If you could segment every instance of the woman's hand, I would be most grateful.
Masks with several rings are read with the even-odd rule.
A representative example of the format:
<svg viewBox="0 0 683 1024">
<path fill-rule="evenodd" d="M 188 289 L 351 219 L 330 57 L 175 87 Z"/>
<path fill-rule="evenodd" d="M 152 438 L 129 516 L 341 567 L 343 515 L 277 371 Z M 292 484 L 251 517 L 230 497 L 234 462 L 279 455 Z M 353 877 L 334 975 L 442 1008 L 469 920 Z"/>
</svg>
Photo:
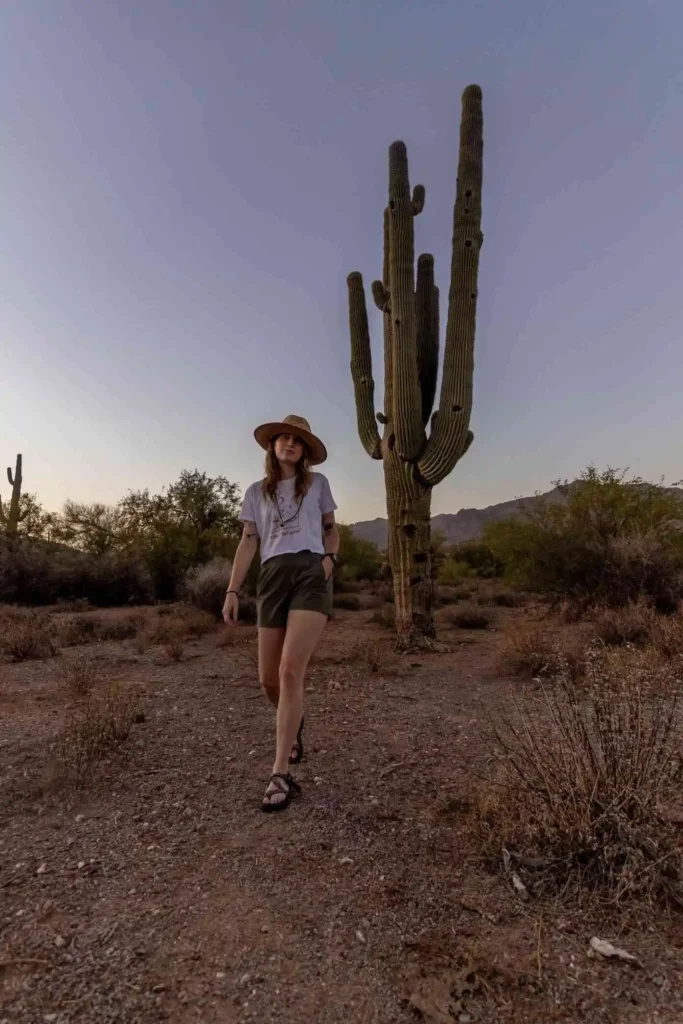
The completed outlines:
<svg viewBox="0 0 683 1024">
<path fill-rule="evenodd" d="M 239 615 L 239 596 L 235 593 L 230 591 L 226 596 L 222 612 L 225 624 L 229 626 L 237 626 Z"/>
<path fill-rule="evenodd" d="M 329 581 L 330 577 L 331 577 L 334 570 L 334 561 L 331 557 L 327 556 L 323 556 L 322 562 L 325 576 L 325 582 Z"/>
</svg>

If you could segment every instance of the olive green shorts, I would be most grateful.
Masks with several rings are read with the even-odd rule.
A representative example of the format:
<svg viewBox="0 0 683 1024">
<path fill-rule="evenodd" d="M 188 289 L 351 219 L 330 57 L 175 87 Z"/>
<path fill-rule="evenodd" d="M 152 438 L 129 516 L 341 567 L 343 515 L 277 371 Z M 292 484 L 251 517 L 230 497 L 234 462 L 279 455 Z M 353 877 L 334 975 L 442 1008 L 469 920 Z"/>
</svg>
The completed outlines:
<svg viewBox="0 0 683 1024">
<path fill-rule="evenodd" d="M 332 612 L 332 578 L 326 581 L 321 555 L 306 551 L 271 557 L 262 565 L 257 588 L 258 620 L 259 627 L 272 628 L 284 628 L 287 624 L 288 615 L 291 610 L 301 610 L 319 612 L 329 617 Z"/>
</svg>

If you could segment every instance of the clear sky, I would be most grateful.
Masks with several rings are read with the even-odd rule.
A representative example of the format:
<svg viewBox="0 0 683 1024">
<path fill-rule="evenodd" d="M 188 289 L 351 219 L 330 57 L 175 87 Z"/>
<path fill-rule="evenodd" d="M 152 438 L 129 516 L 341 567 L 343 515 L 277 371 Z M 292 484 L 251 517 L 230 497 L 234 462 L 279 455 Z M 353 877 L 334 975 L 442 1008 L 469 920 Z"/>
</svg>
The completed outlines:
<svg viewBox="0 0 683 1024">
<path fill-rule="evenodd" d="M 131 488 L 159 489 L 195 467 L 248 485 L 261 474 L 261 454 L 251 437 L 257 423 L 293 412 L 306 416 L 331 449 L 328 475 L 345 521 L 382 515 L 384 506 L 381 466 L 368 460 L 357 439 L 350 374 L 345 277 L 358 268 L 368 283 L 381 272 L 381 213 L 387 196 L 387 146 L 398 137 L 408 144 L 412 180 L 427 185 L 427 207 L 416 223 L 418 251 L 434 252 L 438 282 L 447 293 L 461 91 L 471 81 L 484 88 L 484 211 L 472 448 L 450 478 L 434 492 L 434 512 L 484 505 L 545 488 L 556 477 L 571 477 L 592 461 L 671 481 L 683 478 L 683 6 L 679 0 L 254 0 L 7 0 L 0 9 L 0 203 L 0 467 L 24 452 L 26 488 L 54 509 L 65 499 L 115 501 Z M 371 313 L 376 379 L 382 382 L 380 313 Z"/>
</svg>

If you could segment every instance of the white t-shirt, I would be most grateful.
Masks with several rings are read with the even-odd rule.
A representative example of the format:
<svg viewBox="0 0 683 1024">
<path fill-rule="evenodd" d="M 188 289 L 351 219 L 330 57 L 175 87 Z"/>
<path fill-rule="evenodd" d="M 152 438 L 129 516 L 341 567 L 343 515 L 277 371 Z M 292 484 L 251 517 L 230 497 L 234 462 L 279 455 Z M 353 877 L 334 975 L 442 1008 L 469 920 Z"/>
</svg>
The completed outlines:
<svg viewBox="0 0 683 1024">
<path fill-rule="evenodd" d="M 295 490 L 296 482 L 295 478 L 281 480 L 278 484 L 275 503 L 263 493 L 263 481 L 252 484 L 245 493 L 240 516 L 241 522 L 254 522 L 260 542 L 261 563 L 275 556 L 309 550 L 314 553 L 325 554 L 321 517 L 337 508 L 327 478 L 319 473 L 312 473 L 311 485 L 303 500 L 296 497 Z"/>
</svg>

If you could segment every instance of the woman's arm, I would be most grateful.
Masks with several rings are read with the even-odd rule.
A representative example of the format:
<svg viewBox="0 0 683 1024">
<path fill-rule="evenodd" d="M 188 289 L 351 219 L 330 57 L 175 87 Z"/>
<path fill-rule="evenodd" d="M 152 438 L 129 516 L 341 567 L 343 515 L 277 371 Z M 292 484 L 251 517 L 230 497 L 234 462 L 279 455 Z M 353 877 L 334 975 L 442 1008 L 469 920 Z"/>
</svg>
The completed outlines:
<svg viewBox="0 0 683 1024">
<path fill-rule="evenodd" d="M 258 538 L 256 527 L 253 522 L 245 522 L 241 539 L 235 554 L 228 590 L 236 592 L 240 590 L 257 550 Z"/>
<path fill-rule="evenodd" d="M 334 512 L 324 513 L 322 519 L 324 538 L 325 555 L 323 561 L 326 567 L 326 575 L 328 580 L 334 569 L 335 560 L 331 558 L 326 558 L 327 555 L 337 555 L 340 547 L 340 539 L 339 534 L 335 520 Z"/>
</svg>

